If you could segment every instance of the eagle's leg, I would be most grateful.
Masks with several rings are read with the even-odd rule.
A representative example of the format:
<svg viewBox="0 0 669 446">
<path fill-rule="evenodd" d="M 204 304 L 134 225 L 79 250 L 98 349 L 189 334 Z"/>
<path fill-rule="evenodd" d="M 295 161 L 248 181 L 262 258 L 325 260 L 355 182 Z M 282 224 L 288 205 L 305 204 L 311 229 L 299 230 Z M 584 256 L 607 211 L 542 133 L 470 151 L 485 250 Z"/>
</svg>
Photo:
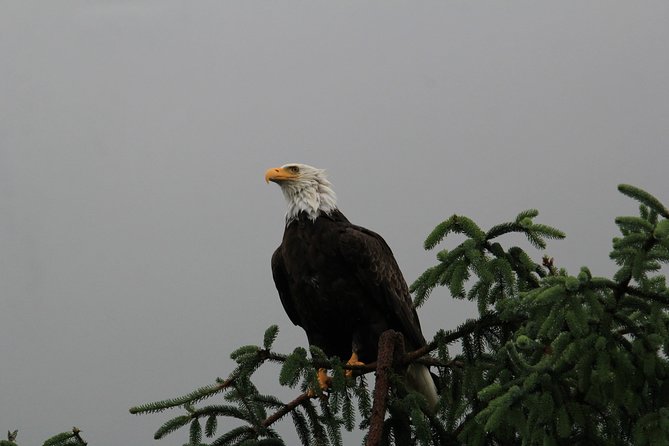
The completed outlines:
<svg viewBox="0 0 669 446">
<path fill-rule="evenodd" d="M 328 389 L 330 385 L 331 379 L 327 374 L 327 370 L 324 368 L 319 368 L 317 376 L 318 382 L 320 387 L 323 391 Z"/>
<path fill-rule="evenodd" d="M 351 356 L 349 360 L 347 361 L 346 365 L 361 366 L 366 365 L 362 362 L 360 362 L 356 351 L 353 351 Z M 345 369 L 345 376 L 348 377 L 352 377 L 353 375 L 354 370 L 347 369 L 346 371 Z"/>
<path fill-rule="evenodd" d="M 319 368 L 317 374 L 317 379 L 320 387 L 322 391 L 326 391 L 330 387 L 331 379 L 327 374 L 327 369 L 323 368 Z M 308 389 L 307 393 L 309 397 L 313 398 L 317 396 L 317 393 L 312 389 Z"/>
</svg>

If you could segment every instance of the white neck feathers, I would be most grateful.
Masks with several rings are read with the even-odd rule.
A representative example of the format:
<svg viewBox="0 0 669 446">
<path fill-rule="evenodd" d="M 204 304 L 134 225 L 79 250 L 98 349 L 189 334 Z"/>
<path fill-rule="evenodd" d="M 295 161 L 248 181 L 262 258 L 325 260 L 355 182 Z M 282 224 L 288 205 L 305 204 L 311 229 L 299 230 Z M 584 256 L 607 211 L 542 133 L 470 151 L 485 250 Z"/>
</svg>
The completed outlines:
<svg viewBox="0 0 669 446">
<path fill-rule="evenodd" d="M 319 175 L 308 178 L 304 178 L 299 181 L 283 183 L 281 188 L 288 204 L 288 209 L 286 215 L 286 225 L 295 220 L 300 212 L 306 213 L 311 220 L 315 220 L 321 213 L 329 214 L 337 208 L 336 203 L 336 195 L 331 186 L 331 183 L 326 179 L 324 175 Z"/>
</svg>

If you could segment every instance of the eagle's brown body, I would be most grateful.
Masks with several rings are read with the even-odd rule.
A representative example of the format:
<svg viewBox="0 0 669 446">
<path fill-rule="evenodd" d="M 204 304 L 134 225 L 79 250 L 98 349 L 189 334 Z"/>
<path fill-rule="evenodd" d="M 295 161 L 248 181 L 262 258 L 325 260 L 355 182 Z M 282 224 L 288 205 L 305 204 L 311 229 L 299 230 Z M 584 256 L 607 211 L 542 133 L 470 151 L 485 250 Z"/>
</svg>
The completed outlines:
<svg viewBox="0 0 669 446">
<path fill-rule="evenodd" d="M 393 329 L 403 333 L 409 350 L 425 345 L 418 318 L 411 304 L 410 294 L 405 281 L 390 249 L 381 236 L 367 229 L 351 224 L 341 212 L 336 210 L 328 215 L 321 215 L 313 221 L 301 213 L 285 229 L 282 243 L 272 255 L 272 273 L 283 305 L 291 321 L 305 330 L 310 344 L 320 347 L 327 355 L 340 357 L 344 362 L 354 350 L 362 362 L 376 361 L 378 340 L 384 330 Z"/>
</svg>

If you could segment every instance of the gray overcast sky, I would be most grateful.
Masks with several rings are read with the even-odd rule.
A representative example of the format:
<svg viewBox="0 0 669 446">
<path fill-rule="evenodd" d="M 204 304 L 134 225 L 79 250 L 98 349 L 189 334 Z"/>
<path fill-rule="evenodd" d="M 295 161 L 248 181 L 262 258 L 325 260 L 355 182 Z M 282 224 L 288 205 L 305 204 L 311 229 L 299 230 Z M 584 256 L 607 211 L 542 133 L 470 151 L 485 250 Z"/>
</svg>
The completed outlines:
<svg viewBox="0 0 669 446">
<path fill-rule="evenodd" d="M 669 1 L 626 2 L 618 1 L 395 2 L 43 1 L 2 1 L 0 29 L 0 430 L 19 429 L 20 444 L 33 445 L 76 424 L 93 445 L 149 444 L 166 415 L 131 417 L 129 406 L 182 394 L 226 374 L 234 367 L 227 354 L 236 346 L 260 342 L 264 328 L 276 322 L 282 329 L 277 346 L 284 350 L 305 342 L 304 334 L 285 317 L 271 279 L 269 259 L 283 232 L 284 201 L 278 187 L 262 182 L 265 168 L 295 161 L 328 168 L 342 210 L 352 221 L 380 232 L 392 247 L 409 283 L 433 261 L 434 254 L 422 251 L 422 240 L 435 224 L 454 213 L 468 215 L 485 227 L 514 217 L 519 210 L 538 207 L 541 220 L 567 232 L 567 240 L 549 244 L 549 253 L 573 272 L 586 263 L 598 275 L 614 271 L 608 256 L 614 216 L 636 212 L 636 206 L 616 192 L 618 182 L 643 186 L 668 203 L 669 121 Z M 455 327 L 472 309 L 440 289 L 420 312 L 427 338 L 440 327 Z M 273 370 L 263 375 L 269 393 L 277 386 Z M 166 445 L 183 445 L 185 432 L 160 442 Z"/>
</svg>

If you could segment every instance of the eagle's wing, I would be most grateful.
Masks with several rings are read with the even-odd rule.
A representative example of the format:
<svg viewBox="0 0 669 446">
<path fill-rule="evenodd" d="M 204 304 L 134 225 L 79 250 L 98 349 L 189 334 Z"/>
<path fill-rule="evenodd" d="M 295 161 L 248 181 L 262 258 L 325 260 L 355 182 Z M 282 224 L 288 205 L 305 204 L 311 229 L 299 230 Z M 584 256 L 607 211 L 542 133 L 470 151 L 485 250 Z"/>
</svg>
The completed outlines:
<svg viewBox="0 0 669 446">
<path fill-rule="evenodd" d="M 285 269 L 282 251 L 282 247 L 280 245 L 272 255 L 271 264 L 273 278 L 280 297 L 281 302 L 288 316 L 293 324 L 300 325 L 298 316 L 293 304 L 293 300 L 290 294 L 287 278 L 287 273 Z"/>
<path fill-rule="evenodd" d="M 350 225 L 345 228 L 340 238 L 340 249 L 342 254 L 356 271 L 356 275 L 371 297 L 388 315 L 390 326 L 401 331 L 410 345 L 414 348 L 425 345 L 425 340 L 422 334 L 418 317 L 413 305 L 408 287 L 399 267 L 390 248 L 382 237 L 376 233 L 360 226 Z"/>
</svg>

